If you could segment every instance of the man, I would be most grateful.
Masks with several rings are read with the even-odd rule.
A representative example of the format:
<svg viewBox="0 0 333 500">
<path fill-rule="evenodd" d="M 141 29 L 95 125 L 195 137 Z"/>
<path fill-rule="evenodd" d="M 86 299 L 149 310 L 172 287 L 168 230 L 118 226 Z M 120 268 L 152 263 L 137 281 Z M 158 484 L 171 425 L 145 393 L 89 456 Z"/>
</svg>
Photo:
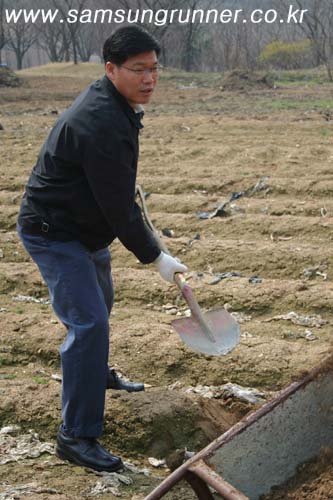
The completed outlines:
<svg viewBox="0 0 333 500">
<path fill-rule="evenodd" d="M 86 89 L 58 119 L 41 149 L 37 162 L 27 183 L 18 220 L 18 231 L 25 247 L 37 264 L 48 287 L 54 311 L 67 329 L 67 336 L 60 350 L 63 380 L 62 387 L 62 423 L 57 438 L 57 453 L 60 458 L 100 471 L 118 471 L 122 466 L 122 460 L 107 451 L 96 441 L 102 432 L 106 387 L 131 391 L 142 390 L 144 385 L 126 382 L 108 367 L 109 332 L 109 315 L 114 301 L 108 245 L 117 237 L 144 264 L 154 263 L 163 278 L 172 282 L 175 273 L 188 270 L 178 260 L 160 251 L 151 233 L 144 223 L 139 206 L 135 202 L 135 189 L 138 155 L 138 135 L 141 128 L 142 105 L 149 102 L 157 82 L 160 45 L 147 31 L 135 26 L 127 26 L 117 30 L 104 44 L 105 76 Z"/>
</svg>

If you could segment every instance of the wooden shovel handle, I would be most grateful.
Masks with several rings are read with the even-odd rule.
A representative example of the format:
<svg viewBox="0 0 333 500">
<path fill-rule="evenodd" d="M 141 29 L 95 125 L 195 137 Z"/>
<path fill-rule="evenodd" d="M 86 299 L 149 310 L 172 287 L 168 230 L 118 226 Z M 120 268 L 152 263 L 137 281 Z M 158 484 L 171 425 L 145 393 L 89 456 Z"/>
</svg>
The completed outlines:
<svg viewBox="0 0 333 500">
<path fill-rule="evenodd" d="M 181 292 L 192 313 L 192 317 L 200 324 L 202 331 L 211 342 L 215 343 L 216 341 L 205 319 L 198 303 L 191 288 L 187 283 L 182 273 L 175 273 L 174 280 Z"/>
<path fill-rule="evenodd" d="M 211 342 L 216 342 L 212 333 L 204 318 L 201 310 L 191 288 L 187 283 L 183 274 L 181 273 L 175 273 L 174 280 L 190 309 L 193 316 L 201 326 L 203 332 Z M 138 185 L 136 189 L 139 195 L 143 210 L 145 220 L 147 225 L 152 232 L 155 240 L 161 250 L 166 254 L 171 255 L 165 244 L 160 237 L 151 220 L 148 213 L 142 188 Z"/>
</svg>

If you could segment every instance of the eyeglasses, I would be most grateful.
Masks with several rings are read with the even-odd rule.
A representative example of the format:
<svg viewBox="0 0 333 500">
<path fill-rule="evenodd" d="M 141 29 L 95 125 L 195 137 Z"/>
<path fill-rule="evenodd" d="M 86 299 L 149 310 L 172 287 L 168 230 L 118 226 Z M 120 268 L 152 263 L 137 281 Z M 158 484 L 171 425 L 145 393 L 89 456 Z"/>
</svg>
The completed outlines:
<svg viewBox="0 0 333 500">
<path fill-rule="evenodd" d="M 151 68 L 137 69 L 130 68 L 123 65 L 121 65 L 121 67 L 130 71 L 136 75 L 136 76 L 141 77 L 145 76 L 150 74 L 155 76 L 161 71 L 161 67 L 159 66 L 155 66 Z"/>
</svg>

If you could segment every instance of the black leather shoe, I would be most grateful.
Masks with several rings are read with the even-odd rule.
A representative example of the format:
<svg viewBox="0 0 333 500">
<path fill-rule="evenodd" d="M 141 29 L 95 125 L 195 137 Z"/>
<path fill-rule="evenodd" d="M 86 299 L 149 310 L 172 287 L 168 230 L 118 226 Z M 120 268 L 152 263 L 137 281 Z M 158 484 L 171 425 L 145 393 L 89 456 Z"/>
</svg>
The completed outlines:
<svg viewBox="0 0 333 500">
<path fill-rule="evenodd" d="M 144 391 L 144 384 L 142 383 L 136 383 L 126 380 L 118 375 L 116 371 L 114 369 L 110 369 L 108 374 L 107 383 L 107 389 L 124 390 L 128 392 L 137 392 Z"/>
<path fill-rule="evenodd" d="M 102 447 L 95 438 L 71 438 L 59 430 L 57 437 L 56 455 L 63 460 L 67 460 L 78 465 L 90 468 L 99 471 L 115 472 L 122 468 L 123 466 L 122 460 L 118 457 L 114 456 Z"/>
</svg>

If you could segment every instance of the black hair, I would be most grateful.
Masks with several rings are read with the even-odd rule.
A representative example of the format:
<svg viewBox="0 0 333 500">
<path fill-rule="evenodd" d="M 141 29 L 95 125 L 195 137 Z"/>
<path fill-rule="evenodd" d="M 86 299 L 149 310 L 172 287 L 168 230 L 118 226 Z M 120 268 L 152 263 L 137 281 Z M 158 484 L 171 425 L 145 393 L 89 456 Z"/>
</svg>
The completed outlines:
<svg viewBox="0 0 333 500">
<path fill-rule="evenodd" d="M 103 57 L 105 63 L 109 61 L 119 66 L 129 58 L 144 52 L 155 51 L 157 56 L 158 56 L 162 48 L 156 38 L 143 28 L 135 25 L 136 26 L 125 26 L 117 29 L 105 42 L 103 48 Z"/>
</svg>

